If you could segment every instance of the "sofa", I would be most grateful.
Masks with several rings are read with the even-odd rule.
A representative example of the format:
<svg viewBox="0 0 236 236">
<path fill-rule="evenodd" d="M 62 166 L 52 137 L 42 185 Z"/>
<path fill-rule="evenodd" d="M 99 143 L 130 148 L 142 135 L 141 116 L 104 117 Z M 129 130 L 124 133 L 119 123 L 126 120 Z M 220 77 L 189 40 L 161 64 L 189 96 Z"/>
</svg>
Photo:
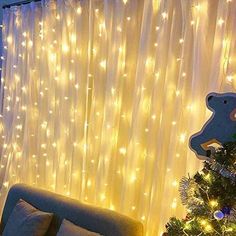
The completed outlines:
<svg viewBox="0 0 236 236">
<path fill-rule="evenodd" d="M 21 199 L 29 203 L 36 208 L 42 211 L 53 213 L 53 218 L 46 234 L 48 236 L 56 235 L 63 219 L 67 219 L 75 224 L 88 230 L 93 231 L 105 236 L 143 236 L 143 227 L 141 223 L 131 218 L 110 210 L 88 205 L 67 197 L 44 190 L 21 184 L 16 184 L 9 190 L 3 211 L 0 227 L 0 234 L 2 233 L 10 215 L 17 202 Z"/>
</svg>

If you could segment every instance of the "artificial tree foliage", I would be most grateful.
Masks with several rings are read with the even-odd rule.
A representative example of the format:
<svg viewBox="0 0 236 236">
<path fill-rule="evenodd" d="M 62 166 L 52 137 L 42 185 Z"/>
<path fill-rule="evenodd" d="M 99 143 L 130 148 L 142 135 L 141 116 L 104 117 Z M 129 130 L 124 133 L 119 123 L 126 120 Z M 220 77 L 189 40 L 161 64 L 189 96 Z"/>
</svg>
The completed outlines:
<svg viewBox="0 0 236 236">
<path fill-rule="evenodd" d="M 204 162 L 204 166 L 202 170 L 198 172 L 192 177 L 185 177 L 181 180 L 179 189 L 182 202 L 188 210 L 185 219 L 177 219 L 176 217 L 172 217 L 166 225 L 166 231 L 165 235 L 172 236 L 180 236 L 184 235 L 195 236 L 236 236 L 236 142 L 230 142 L 225 144 L 214 153 L 212 155 L 211 159 Z"/>
</svg>

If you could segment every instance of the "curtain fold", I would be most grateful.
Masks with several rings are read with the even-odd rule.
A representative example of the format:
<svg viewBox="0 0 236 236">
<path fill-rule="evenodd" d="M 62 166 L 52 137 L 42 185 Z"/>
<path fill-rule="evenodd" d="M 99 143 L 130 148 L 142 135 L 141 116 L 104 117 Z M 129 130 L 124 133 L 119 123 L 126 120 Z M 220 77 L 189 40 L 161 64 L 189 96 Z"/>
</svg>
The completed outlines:
<svg viewBox="0 0 236 236">
<path fill-rule="evenodd" d="M 143 222 L 146 235 L 160 235 L 169 217 L 173 215 L 183 216 L 184 211 L 178 195 L 178 182 L 183 175 L 196 171 L 201 163 L 188 148 L 188 140 L 190 135 L 199 130 L 210 114 L 206 108 L 204 99 L 208 92 L 226 92 L 235 91 L 236 83 L 235 77 L 236 59 L 235 1 L 202 0 L 180 1 L 164 0 L 80 0 L 44 0 L 40 2 L 4 9 L 3 30 L 3 45 L 1 87 L 1 161 L 0 165 L 1 201 L 3 202 L 11 185 L 21 182 L 40 187 L 126 214 Z"/>
</svg>

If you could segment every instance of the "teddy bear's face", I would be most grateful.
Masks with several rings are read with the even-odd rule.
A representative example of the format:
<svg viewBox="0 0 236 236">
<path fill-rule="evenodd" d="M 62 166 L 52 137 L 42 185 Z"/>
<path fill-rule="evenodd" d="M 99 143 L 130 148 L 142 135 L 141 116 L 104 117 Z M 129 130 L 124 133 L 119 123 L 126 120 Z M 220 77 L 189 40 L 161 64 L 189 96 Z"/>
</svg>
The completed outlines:
<svg viewBox="0 0 236 236">
<path fill-rule="evenodd" d="M 220 94 L 214 93 L 212 93 L 207 96 L 207 105 L 209 108 L 211 110 L 222 113 L 223 111 L 225 114 L 229 114 L 232 112 L 236 109 L 236 98 L 235 94 L 228 93 L 227 96 Z"/>
</svg>

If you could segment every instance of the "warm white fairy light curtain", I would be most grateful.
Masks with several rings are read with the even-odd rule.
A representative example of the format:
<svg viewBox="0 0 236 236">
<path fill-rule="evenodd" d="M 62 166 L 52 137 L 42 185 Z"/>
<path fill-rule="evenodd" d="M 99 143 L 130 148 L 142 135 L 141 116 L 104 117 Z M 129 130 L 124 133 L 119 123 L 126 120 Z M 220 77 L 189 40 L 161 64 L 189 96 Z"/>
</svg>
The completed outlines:
<svg viewBox="0 0 236 236">
<path fill-rule="evenodd" d="M 180 216 L 183 212 L 178 195 L 178 182 L 182 175 L 197 169 L 200 163 L 188 149 L 188 136 L 200 128 L 207 116 L 204 98 L 209 91 L 235 91 L 236 45 L 236 4 L 234 0 L 202 0 L 197 1 L 183 0 L 113 0 L 50 0 L 5 9 L 3 26 L 4 48 L 1 86 L 2 112 L 2 148 L 0 180 L 2 184 L 1 195 L 3 199 L 9 187 L 16 182 L 22 182 L 44 188 L 104 207 L 110 208 L 136 218 L 144 223 L 147 235 L 159 235 L 171 214 Z"/>
</svg>

